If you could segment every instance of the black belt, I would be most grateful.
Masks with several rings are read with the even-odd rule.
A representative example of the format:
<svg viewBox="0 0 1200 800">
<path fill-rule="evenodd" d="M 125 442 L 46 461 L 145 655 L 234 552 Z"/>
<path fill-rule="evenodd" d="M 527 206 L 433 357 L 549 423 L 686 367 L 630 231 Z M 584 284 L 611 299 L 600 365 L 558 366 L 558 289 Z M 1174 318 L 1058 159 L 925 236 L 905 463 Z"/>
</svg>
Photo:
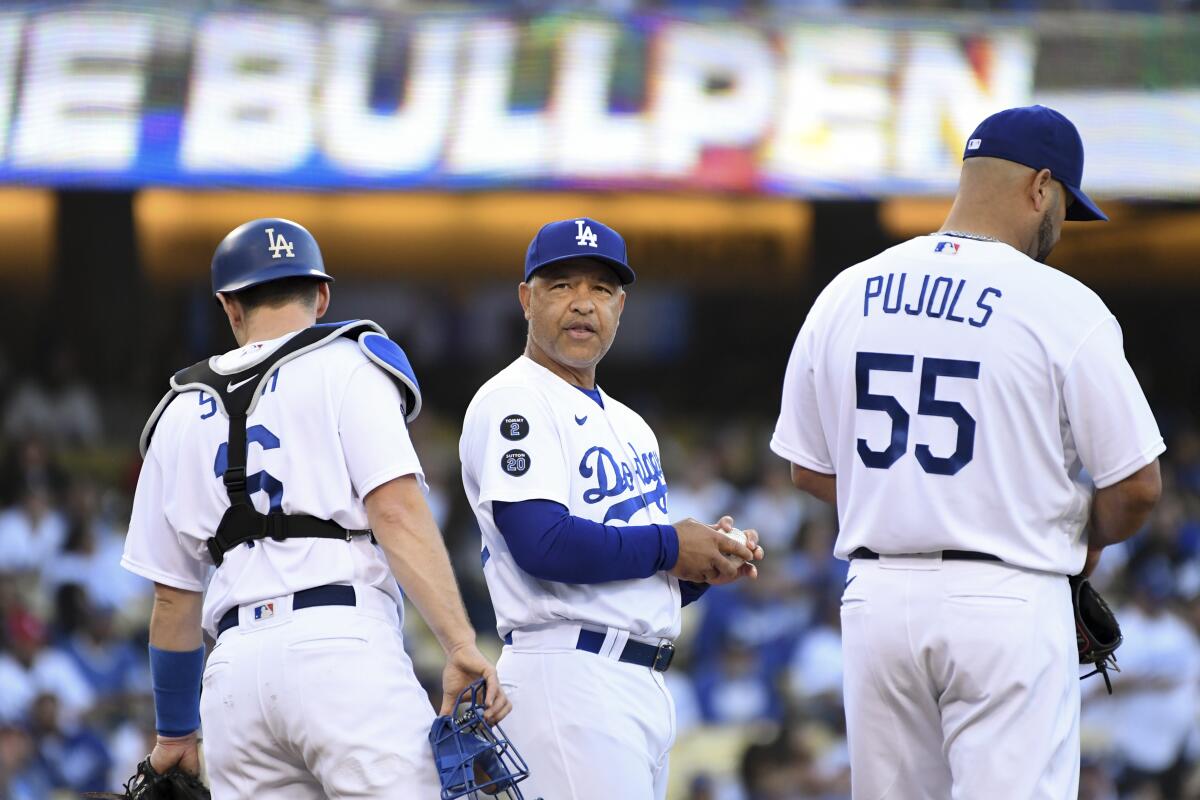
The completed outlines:
<svg viewBox="0 0 1200 800">
<path fill-rule="evenodd" d="M 667 672 L 672 662 L 676 648 L 672 642 L 665 642 L 655 645 L 630 639 L 626 643 L 618 658 L 621 662 L 639 665 L 660 672 Z M 606 636 L 606 632 L 581 629 L 576 644 L 576 649 L 596 654 L 601 652 Z M 505 643 L 511 645 L 513 641 L 511 632 L 503 638 Z"/>
<path fill-rule="evenodd" d="M 975 551 L 953 550 L 941 550 L 940 555 L 943 560 L 957 560 L 988 561 L 1001 562 L 1000 558 L 990 554 Z M 879 554 L 865 547 L 859 547 L 850 554 L 850 559 L 862 559 L 875 560 L 880 558 Z"/>
<path fill-rule="evenodd" d="M 356 606 L 356 594 L 353 586 L 337 584 L 329 584 L 298 591 L 293 594 L 292 610 L 298 610 L 312 607 L 336 605 L 351 606 Z M 218 623 L 218 637 L 227 630 L 239 624 L 239 606 L 233 606 L 223 614 Z"/>
</svg>

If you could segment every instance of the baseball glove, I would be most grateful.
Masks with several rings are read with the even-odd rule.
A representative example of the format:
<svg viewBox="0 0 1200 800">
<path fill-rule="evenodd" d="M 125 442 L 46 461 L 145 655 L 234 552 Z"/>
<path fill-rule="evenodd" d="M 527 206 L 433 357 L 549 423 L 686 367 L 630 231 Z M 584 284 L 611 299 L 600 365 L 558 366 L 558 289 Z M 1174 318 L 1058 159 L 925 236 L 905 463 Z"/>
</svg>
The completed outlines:
<svg viewBox="0 0 1200 800">
<path fill-rule="evenodd" d="M 1085 577 L 1078 575 L 1069 578 L 1075 621 L 1080 664 L 1093 666 L 1094 670 L 1081 678 L 1100 674 L 1104 679 L 1108 693 L 1112 695 L 1112 685 L 1108 670 L 1120 671 L 1116 660 L 1115 652 L 1123 640 L 1119 625 L 1108 605 Z"/>
<path fill-rule="evenodd" d="M 155 771 L 148 757 L 140 763 L 134 776 L 125 784 L 123 793 L 84 793 L 83 798 L 103 798 L 107 800 L 211 800 L 210 792 L 197 777 L 181 771 L 178 767 L 174 767 L 161 774 Z"/>
</svg>

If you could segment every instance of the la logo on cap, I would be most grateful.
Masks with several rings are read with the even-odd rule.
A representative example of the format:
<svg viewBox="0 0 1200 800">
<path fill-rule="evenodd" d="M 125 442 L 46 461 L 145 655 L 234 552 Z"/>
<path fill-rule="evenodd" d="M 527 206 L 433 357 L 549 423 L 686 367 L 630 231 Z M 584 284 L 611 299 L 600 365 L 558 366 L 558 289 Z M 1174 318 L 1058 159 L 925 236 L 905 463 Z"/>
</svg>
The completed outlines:
<svg viewBox="0 0 1200 800">
<path fill-rule="evenodd" d="M 597 236 L 592 230 L 590 226 L 586 224 L 586 220 L 582 219 L 575 220 L 578 230 L 576 237 L 576 241 L 579 246 L 589 246 L 594 248 L 598 247 L 597 242 Z"/>
</svg>

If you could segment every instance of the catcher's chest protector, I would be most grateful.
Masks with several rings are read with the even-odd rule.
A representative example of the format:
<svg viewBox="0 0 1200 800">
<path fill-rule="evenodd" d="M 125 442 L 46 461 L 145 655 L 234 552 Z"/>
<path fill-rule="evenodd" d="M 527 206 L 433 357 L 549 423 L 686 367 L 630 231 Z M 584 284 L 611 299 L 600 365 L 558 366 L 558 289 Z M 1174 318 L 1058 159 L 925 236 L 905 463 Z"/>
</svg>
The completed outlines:
<svg viewBox="0 0 1200 800">
<path fill-rule="evenodd" d="M 407 422 L 414 420 L 420 412 L 421 397 L 417 380 L 405 354 L 374 322 L 364 320 L 313 326 L 300 332 L 262 359 L 231 374 L 216 371 L 210 358 L 178 372 L 171 378 L 171 389 L 158 405 L 145 426 L 140 442 L 142 455 L 146 454 L 157 422 L 173 398 L 182 392 L 203 391 L 212 396 L 229 422 L 227 467 L 222 478 L 231 504 L 219 523 L 216 534 L 206 542 L 214 564 L 221 566 L 225 553 L 241 544 L 268 537 L 279 541 L 289 538 L 323 538 L 348 540 L 357 535 L 370 535 L 370 530 L 346 530 L 332 521 L 305 514 L 286 514 L 276 510 L 263 515 L 255 509 L 247 491 L 246 470 L 247 446 L 247 418 L 253 411 L 265 385 L 280 365 L 342 337 L 354 338 L 369 359 L 387 372 L 401 389 Z"/>
</svg>

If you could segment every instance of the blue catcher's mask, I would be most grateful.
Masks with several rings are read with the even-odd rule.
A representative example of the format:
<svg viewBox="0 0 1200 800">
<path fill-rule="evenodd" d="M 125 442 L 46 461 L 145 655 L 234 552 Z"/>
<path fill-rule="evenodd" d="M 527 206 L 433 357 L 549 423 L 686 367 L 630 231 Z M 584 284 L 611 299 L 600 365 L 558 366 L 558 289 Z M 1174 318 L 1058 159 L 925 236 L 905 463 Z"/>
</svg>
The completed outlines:
<svg viewBox="0 0 1200 800">
<path fill-rule="evenodd" d="M 442 786 L 441 800 L 452 800 L 463 797 L 480 800 L 480 793 L 490 796 L 503 795 L 513 800 L 525 800 L 516 784 L 529 776 L 529 769 L 514 746 L 507 739 L 498 725 L 492 727 L 484 719 L 485 684 L 482 679 L 474 682 L 459 695 L 453 714 L 435 718 L 429 737 Z"/>
</svg>

